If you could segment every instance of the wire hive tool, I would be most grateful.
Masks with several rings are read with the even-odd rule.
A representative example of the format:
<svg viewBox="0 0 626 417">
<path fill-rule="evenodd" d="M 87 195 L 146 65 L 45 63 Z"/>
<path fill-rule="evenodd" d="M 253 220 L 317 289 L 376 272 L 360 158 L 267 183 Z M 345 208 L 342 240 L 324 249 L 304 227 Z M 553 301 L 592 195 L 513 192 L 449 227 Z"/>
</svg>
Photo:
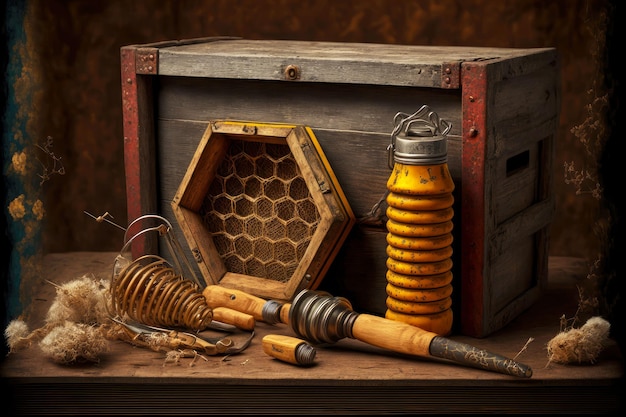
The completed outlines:
<svg viewBox="0 0 626 417">
<path fill-rule="evenodd" d="M 194 280 L 187 279 L 181 273 L 180 246 L 170 232 L 171 226 L 166 219 L 155 215 L 147 215 L 136 219 L 129 227 L 126 232 L 135 224 L 143 220 L 157 220 L 161 223 L 154 227 L 146 227 L 127 240 L 116 260 L 110 286 L 114 321 L 124 326 L 124 330 L 133 341 L 148 345 L 157 338 L 166 347 L 192 349 L 206 354 L 233 353 L 238 352 L 247 347 L 254 333 L 238 348 L 230 338 L 208 339 L 186 331 L 198 332 L 211 328 L 221 330 L 253 330 L 256 321 L 252 316 L 226 308 L 214 308 L 207 304 L 201 292 L 201 288 L 192 270 L 188 268 Z M 156 230 L 164 238 L 178 268 L 172 267 L 168 261 L 157 255 L 143 255 L 132 261 L 122 255 L 136 236 Z"/>
</svg>

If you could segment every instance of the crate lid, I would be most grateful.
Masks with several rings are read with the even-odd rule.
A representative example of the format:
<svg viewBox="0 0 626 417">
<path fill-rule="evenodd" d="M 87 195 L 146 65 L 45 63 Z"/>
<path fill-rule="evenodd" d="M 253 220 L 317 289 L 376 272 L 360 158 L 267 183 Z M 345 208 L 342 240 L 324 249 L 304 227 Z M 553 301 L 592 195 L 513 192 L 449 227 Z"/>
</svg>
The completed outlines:
<svg viewBox="0 0 626 417">
<path fill-rule="evenodd" d="M 235 38 L 219 38 L 203 42 L 183 41 L 158 47 L 158 68 L 156 72 L 160 75 L 237 79 L 366 84 L 445 88 L 459 88 L 459 65 L 465 61 L 487 61 L 526 56 L 530 53 L 552 52 L 554 48 L 533 48 L 529 49 L 452 46 L 429 46 L 363 43 L 327 42 L 283 40 L 250 40 Z"/>
</svg>

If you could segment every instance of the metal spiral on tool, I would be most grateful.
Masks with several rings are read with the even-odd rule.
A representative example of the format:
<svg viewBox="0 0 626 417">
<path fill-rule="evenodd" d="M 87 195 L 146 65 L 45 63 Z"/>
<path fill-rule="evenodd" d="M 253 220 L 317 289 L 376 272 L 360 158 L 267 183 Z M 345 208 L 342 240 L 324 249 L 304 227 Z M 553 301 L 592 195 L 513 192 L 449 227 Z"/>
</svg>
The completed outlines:
<svg viewBox="0 0 626 417">
<path fill-rule="evenodd" d="M 285 303 L 275 300 L 269 300 L 263 305 L 262 309 L 261 314 L 263 318 L 263 321 L 269 324 L 276 324 L 281 322 L 280 312 Z"/>
<path fill-rule="evenodd" d="M 166 327 L 182 327 L 198 331 L 206 329 L 213 319 L 212 309 L 208 306 L 197 284 L 177 274 L 164 258 L 154 255 L 144 255 L 124 267 L 118 274 L 113 276 L 110 288 L 113 308 L 116 314 L 121 316 L 125 315 L 138 322 L 153 326 Z"/>
<path fill-rule="evenodd" d="M 301 365 L 308 366 L 313 364 L 315 360 L 317 350 L 312 346 L 308 344 L 304 343 L 299 345 L 296 349 L 294 354 L 296 362 Z"/>
<path fill-rule="evenodd" d="M 289 310 L 289 319 L 292 329 L 301 337 L 316 343 L 333 343 L 345 337 L 353 338 L 352 329 L 354 322 L 360 314 L 353 311 L 351 303 L 344 297 L 331 296 L 325 292 L 307 291 L 301 291 L 294 299 Z"/>
</svg>

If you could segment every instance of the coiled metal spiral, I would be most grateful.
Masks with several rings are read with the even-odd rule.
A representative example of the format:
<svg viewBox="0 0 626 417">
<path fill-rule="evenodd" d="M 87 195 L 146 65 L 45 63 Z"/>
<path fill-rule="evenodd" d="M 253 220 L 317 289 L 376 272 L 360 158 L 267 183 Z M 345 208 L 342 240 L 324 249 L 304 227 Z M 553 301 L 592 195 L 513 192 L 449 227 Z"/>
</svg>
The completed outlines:
<svg viewBox="0 0 626 417">
<path fill-rule="evenodd" d="M 301 338 L 318 343 L 333 343 L 346 337 L 353 338 L 352 327 L 359 314 L 353 311 L 350 301 L 343 297 L 334 296 L 322 291 L 302 291 L 294 298 L 289 311 L 289 320 L 292 328 Z"/>
<path fill-rule="evenodd" d="M 196 331 L 205 330 L 213 321 L 213 310 L 208 306 L 200 288 L 200 284 L 172 231 L 172 224 L 160 215 L 143 215 L 130 223 L 124 236 L 125 243 L 116 262 L 110 286 L 114 313 L 121 317 L 125 315 L 132 320 L 151 326 L 184 328 Z M 156 232 L 162 237 L 174 263 L 174 267 L 169 264 L 167 260 L 157 255 L 150 254 L 144 255 L 132 261 L 122 255 L 136 238 L 150 232 Z M 153 221 L 157 223 L 143 228 L 131 236 L 134 226 Z M 186 272 L 193 280 L 183 277 L 183 264 L 187 268 Z"/>
<path fill-rule="evenodd" d="M 166 260 L 156 255 L 145 255 L 138 258 L 121 269 L 119 273 L 113 276 L 110 288 L 113 307 L 116 313 L 121 316 L 125 315 L 138 322 L 153 326 L 185 328 L 198 331 L 206 329 L 213 319 L 212 309 L 208 306 L 197 284 L 176 273 Z"/>
</svg>

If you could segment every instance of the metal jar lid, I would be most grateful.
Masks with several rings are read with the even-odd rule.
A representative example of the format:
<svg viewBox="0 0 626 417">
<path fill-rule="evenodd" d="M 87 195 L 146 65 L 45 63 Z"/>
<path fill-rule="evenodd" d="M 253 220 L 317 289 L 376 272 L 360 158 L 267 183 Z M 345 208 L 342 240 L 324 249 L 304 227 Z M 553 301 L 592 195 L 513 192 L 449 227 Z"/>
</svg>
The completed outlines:
<svg viewBox="0 0 626 417">
<path fill-rule="evenodd" d="M 418 111 L 411 115 L 399 112 L 394 119 L 394 129 L 392 133 L 391 142 L 388 148 L 390 168 L 393 168 L 393 163 L 399 163 L 411 165 L 418 165 L 441 164 L 447 162 L 447 134 L 451 128 L 451 124 L 439 118 L 428 106 L 424 105 Z"/>
</svg>

